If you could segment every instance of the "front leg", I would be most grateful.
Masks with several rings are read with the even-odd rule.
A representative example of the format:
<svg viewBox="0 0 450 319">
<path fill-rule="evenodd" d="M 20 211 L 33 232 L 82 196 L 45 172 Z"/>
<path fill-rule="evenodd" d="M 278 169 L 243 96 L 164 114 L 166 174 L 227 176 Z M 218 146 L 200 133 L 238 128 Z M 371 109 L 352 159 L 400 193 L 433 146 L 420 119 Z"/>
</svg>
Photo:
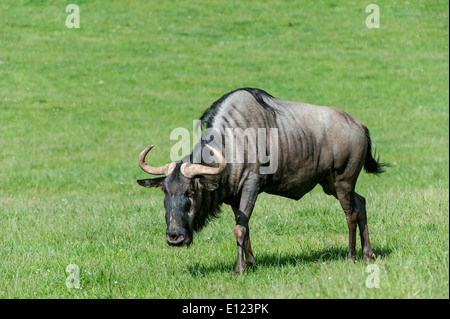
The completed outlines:
<svg viewBox="0 0 450 319">
<path fill-rule="evenodd" d="M 235 214 L 236 224 L 234 230 L 237 246 L 237 263 L 234 275 L 239 275 L 246 272 L 246 267 L 244 259 L 244 252 L 246 258 L 249 263 L 254 263 L 253 254 L 251 248 L 249 234 L 249 225 L 248 225 L 254 206 L 255 200 L 256 202 L 257 193 L 253 192 L 252 193 L 242 194 L 239 209 L 233 208 Z"/>
<path fill-rule="evenodd" d="M 247 228 L 241 225 L 237 224 L 236 224 L 234 228 L 235 238 L 236 236 L 237 250 L 237 264 L 235 270 L 234 275 L 239 275 L 245 272 L 246 272 L 246 267 L 244 259 L 244 245 Z"/>
<path fill-rule="evenodd" d="M 249 226 L 247 225 L 246 231 L 244 239 L 243 250 L 244 248 L 245 261 L 253 265 L 255 262 L 251 246 L 251 243 L 249 233 Z M 235 217 L 237 223 L 238 219 L 242 219 L 244 217 L 239 217 L 239 209 L 240 208 L 232 207 Z M 242 231 L 242 229 L 239 229 L 235 230 L 235 236 L 237 231 L 238 233 Z"/>
</svg>

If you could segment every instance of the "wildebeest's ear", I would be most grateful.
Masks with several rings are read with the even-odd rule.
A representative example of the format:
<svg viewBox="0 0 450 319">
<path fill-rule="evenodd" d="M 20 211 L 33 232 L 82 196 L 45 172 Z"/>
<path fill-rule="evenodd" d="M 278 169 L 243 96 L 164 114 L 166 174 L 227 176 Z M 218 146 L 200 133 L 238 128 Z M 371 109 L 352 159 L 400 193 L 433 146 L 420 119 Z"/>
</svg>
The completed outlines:
<svg viewBox="0 0 450 319">
<path fill-rule="evenodd" d="M 165 176 L 161 177 L 160 177 L 152 179 L 148 179 L 136 180 L 138 184 L 144 187 L 150 188 L 154 188 L 161 187 L 163 184 L 165 177 Z"/>
<path fill-rule="evenodd" d="M 209 191 L 213 191 L 219 187 L 219 184 L 204 177 L 200 177 L 198 180 L 198 182 L 199 188 L 203 188 Z"/>
</svg>

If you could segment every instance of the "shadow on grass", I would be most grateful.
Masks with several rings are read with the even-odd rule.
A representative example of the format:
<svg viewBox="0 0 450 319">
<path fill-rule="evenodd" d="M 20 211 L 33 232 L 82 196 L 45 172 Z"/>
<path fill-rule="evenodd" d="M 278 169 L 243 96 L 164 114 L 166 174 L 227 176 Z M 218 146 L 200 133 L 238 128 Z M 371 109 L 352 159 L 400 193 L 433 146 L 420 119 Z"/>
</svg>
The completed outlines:
<svg viewBox="0 0 450 319">
<path fill-rule="evenodd" d="M 295 266 L 301 264 L 315 263 L 331 261 L 347 261 L 348 251 L 347 249 L 338 247 L 332 247 L 323 249 L 296 254 L 279 254 L 275 253 L 267 254 L 255 255 L 255 265 L 252 266 L 247 263 L 248 272 L 252 272 L 259 268 L 264 268 L 288 266 Z M 195 261 L 191 266 L 188 267 L 188 272 L 193 276 L 202 276 L 211 273 L 219 272 L 228 273 L 234 272 L 236 260 L 232 260 L 222 261 L 218 261 L 211 265 L 205 265 Z M 389 248 L 380 248 L 382 249 L 373 248 L 376 258 L 383 258 L 389 255 L 393 251 Z M 357 262 L 364 262 L 360 251 L 357 251 Z"/>
</svg>

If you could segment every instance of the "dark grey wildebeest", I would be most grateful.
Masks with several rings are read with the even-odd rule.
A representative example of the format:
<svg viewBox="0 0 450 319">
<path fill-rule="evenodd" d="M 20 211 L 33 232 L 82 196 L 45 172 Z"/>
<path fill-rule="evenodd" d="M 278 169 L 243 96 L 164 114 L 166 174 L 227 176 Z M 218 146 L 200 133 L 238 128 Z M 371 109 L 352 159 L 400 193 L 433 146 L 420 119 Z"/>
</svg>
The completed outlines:
<svg viewBox="0 0 450 319">
<path fill-rule="evenodd" d="M 244 259 L 251 264 L 255 262 L 252 251 L 249 234 L 249 222 L 258 194 L 264 192 L 298 200 L 318 184 L 322 186 L 324 192 L 337 198 L 345 213 L 349 232 L 349 259 L 355 260 L 356 227 L 359 227 L 363 256 L 368 259 L 374 256 L 370 243 L 367 223 L 365 198 L 355 192 L 355 185 L 362 167 L 367 173 L 382 174 L 384 165 L 372 156 L 371 141 L 367 127 L 351 115 L 332 107 L 280 100 L 259 89 L 243 88 L 228 93 L 214 103 L 200 118 L 205 128 L 201 139 L 194 147 L 193 152 L 177 162 L 172 162 L 160 167 L 153 167 L 145 163 L 145 158 L 152 146 L 141 152 L 138 159 L 140 167 L 149 174 L 165 176 L 152 179 L 136 180 L 140 185 L 151 188 L 161 187 L 165 194 L 164 203 L 167 223 L 166 240 L 169 245 L 189 245 L 192 241 L 193 233 L 200 230 L 210 219 L 218 214 L 221 204 L 226 203 L 232 207 L 236 222 L 234 229 L 237 245 L 237 262 L 235 274 L 239 274 L 246 270 Z M 234 143 L 227 142 L 227 134 L 238 128 Z M 251 150 L 264 155 L 262 160 L 255 160 L 255 154 L 249 154 Z M 239 148 L 245 152 L 238 162 Z"/>
</svg>

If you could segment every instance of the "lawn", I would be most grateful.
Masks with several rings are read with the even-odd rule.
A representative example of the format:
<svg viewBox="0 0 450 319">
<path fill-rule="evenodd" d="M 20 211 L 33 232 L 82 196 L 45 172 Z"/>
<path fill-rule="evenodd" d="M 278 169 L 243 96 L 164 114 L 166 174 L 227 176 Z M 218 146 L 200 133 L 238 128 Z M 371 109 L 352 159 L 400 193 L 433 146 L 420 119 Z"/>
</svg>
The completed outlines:
<svg viewBox="0 0 450 319">
<path fill-rule="evenodd" d="M 0 298 L 449 298 L 449 1 L 374 1 L 380 8 L 380 29 L 365 27 L 367 3 L 342 1 L 113 1 L 1 0 L 0 5 L 0 225 Z M 192 131 L 192 121 L 198 119 L 206 108 L 228 91 L 246 86 L 260 88 L 282 99 L 334 106 L 352 114 L 368 126 L 382 161 L 392 163 L 387 172 L 378 177 L 361 173 L 356 191 L 366 197 L 371 244 L 377 257 L 368 264 L 359 258 L 354 266 L 347 261 L 348 233 L 344 214 L 336 200 L 324 194 L 319 186 L 299 201 L 262 194 L 258 200 L 250 222 L 256 266 L 243 276 L 233 277 L 236 255 L 233 211 L 224 204 L 221 215 L 195 236 L 191 247 L 175 248 L 166 245 L 163 192 L 140 187 L 134 180 L 147 177 L 136 164 L 139 152 L 150 144 L 156 144 L 149 161 L 155 166 L 169 162 L 170 149 L 177 141 L 169 139 L 173 128 L 184 127 Z M 80 29 L 66 27 L 66 6 L 72 2 L 80 6 Z M 375 265 L 379 272 L 379 288 L 368 288 L 368 265 Z M 72 286 L 66 267 L 74 263 L 79 269 L 79 285 Z M 356 250 L 360 256 L 359 237 Z"/>
</svg>

